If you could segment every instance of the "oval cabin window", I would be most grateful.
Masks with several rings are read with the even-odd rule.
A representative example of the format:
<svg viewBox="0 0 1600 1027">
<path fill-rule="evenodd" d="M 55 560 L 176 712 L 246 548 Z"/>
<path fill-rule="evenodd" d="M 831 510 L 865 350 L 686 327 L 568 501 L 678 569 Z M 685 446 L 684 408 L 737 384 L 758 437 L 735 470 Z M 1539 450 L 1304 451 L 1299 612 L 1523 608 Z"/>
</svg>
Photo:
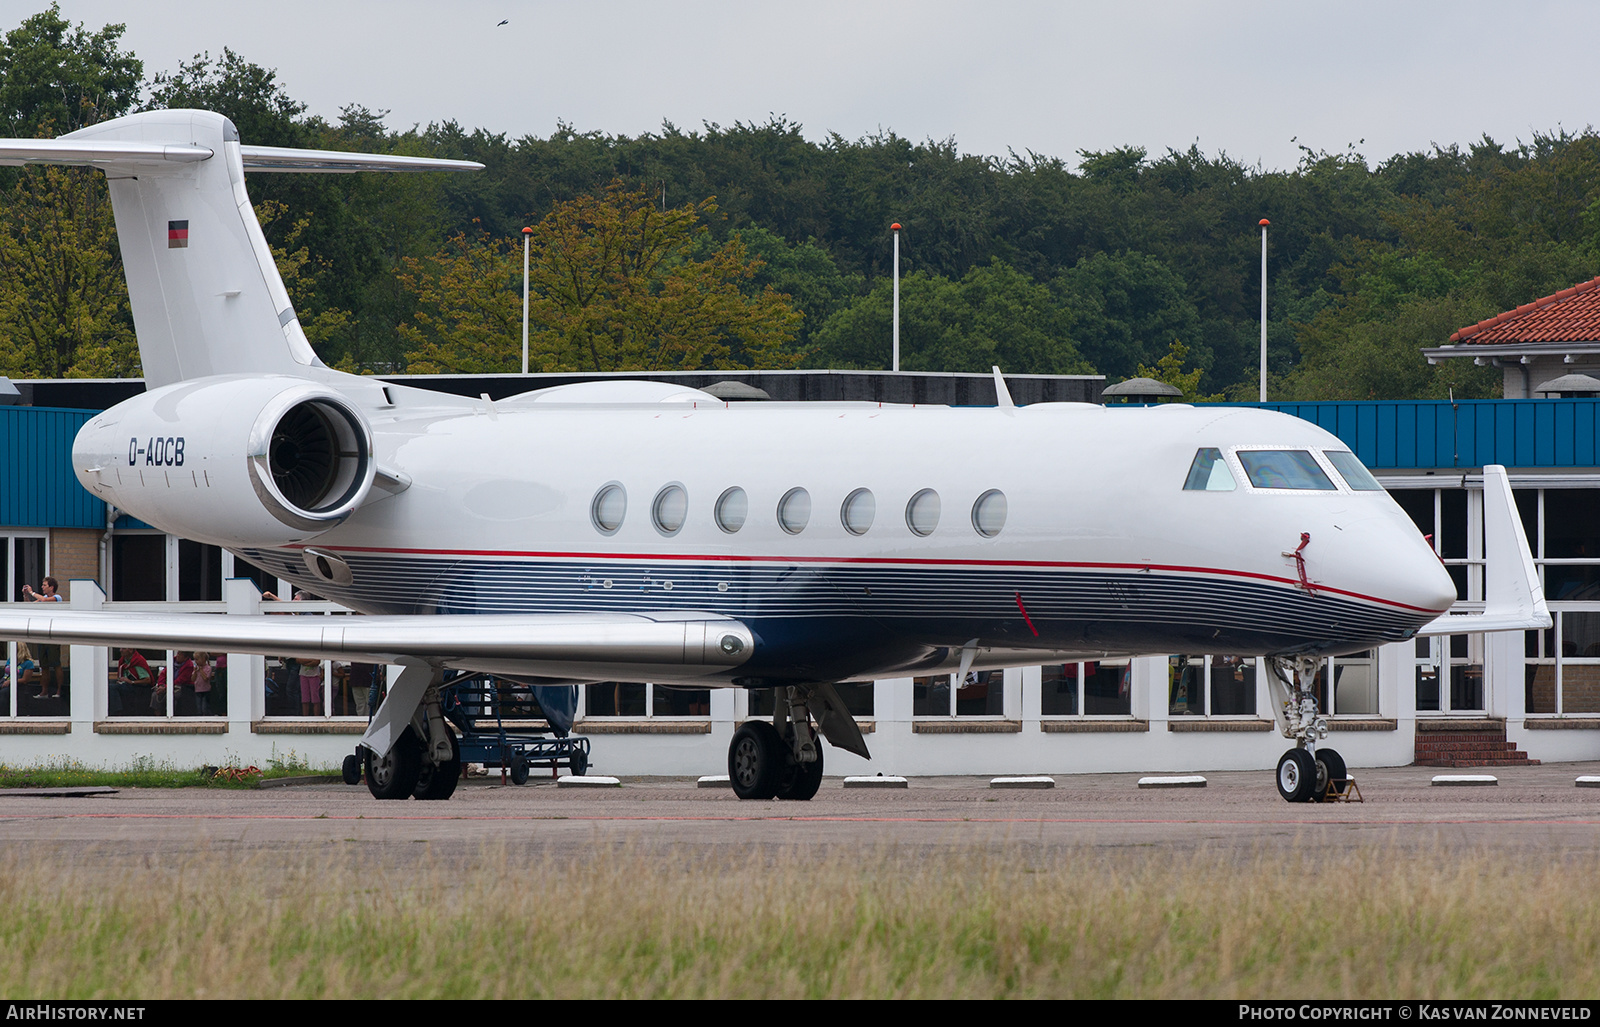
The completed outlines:
<svg viewBox="0 0 1600 1027">
<path fill-rule="evenodd" d="M 980 496 L 974 504 L 972 512 L 972 522 L 975 529 L 982 536 L 991 538 L 997 536 L 1004 527 L 1008 510 L 1006 496 L 998 490 L 989 490 Z"/>
<path fill-rule="evenodd" d="M 869 489 L 859 488 L 850 493 L 846 498 L 841 508 L 841 520 L 846 530 L 855 535 L 863 535 L 871 528 L 875 514 L 875 497 Z"/>
<path fill-rule="evenodd" d="M 785 494 L 779 502 L 777 513 L 779 525 L 786 533 L 797 534 L 802 532 L 808 523 L 811 510 L 811 502 L 809 494 L 804 488 L 794 488 Z"/>
<path fill-rule="evenodd" d="M 673 483 L 663 488 L 657 495 L 652 506 L 652 521 L 657 530 L 666 536 L 674 535 L 683 527 L 687 512 L 687 495 L 682 486 Z"/>
<path fill-rule="evenodd" d="M 743 527 L 748 515 L 748 498 L 744 489 L 737 487 L 733 487 L 724 491 L 717 501 L 714 508 L 714 518 L 718 527 L 726 533 L 736 533 Z"/>
<path fill-rule="evenodd" d="M 603 534 L 610 535 L 615 533 L 623 522 L 626 508 L 626 492 L 620 484 L 613 482 L 603 486 L 597 493 L 591 505 L 591 516 L 595 527 Z"/>
<path fill-rule="evenodd" d="M 940 498 L 933 489 L 924 489 L 915 494 L 907 504 L 906 513 L 906 521 L 911 531 L 920 536 L 930 535 L 935 529 L 938 523 L 940 514 Z"/>
</svg>

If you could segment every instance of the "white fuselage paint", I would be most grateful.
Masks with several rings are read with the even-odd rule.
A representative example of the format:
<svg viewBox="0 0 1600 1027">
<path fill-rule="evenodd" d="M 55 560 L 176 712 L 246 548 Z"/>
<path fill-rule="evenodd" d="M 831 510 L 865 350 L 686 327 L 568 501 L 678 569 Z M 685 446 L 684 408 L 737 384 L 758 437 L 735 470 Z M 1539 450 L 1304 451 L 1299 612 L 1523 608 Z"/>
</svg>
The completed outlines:
<svg viewBox="0 0 1600 1027">
<path fill-rule="evenodd" d="M 1164 651 L 1231 653 L 1350 652 L 1405 638 L 1450 605 L 1454 587 L 1429 546 L 1387 493 L 1349 491 L 1320 452 L 1347 448 L 1336 437 L 1298 418 L 1247 408 L 1107 408 L 1086 404 L 1043 404 L 1013 409 L 805 403 L 723 403 L 703 393 L 660 386 L 655 401 L 610 403 L 623 388 L 583 387 L 569 403 L 560 390 L 485 404 L 399 389 L 395 408 L 373 405 L 373 382 L 322 373 L 323 385 L 346 386 L 370 422 L 376 465 L 410 481 L 397 495 L 374 490 L 344 522 L 309 538 L 239 537 L 225 511 L 241 500 L 237 485 L 208 502 L 206 483 L 228 474 L 83 475 L 86 486 L 132 514 L 175 533 L 219 543 L 290 580 L 370 613 L 549 613 L 690 610 L 724 614 L 752 625 L 758 654 L 721 684 L 865 678 L 897 670 L 953 668 L 966 648 L 973 666 L 1020 665 L 1052 657 Z M 132 400 L 86 425 L 74 454 L 80 468 L 111 467 L 140 434 L 185 435 L 192 473 L 233 445 L 202 442 L 220 421 L 195 389 L 188 402 Z M 1238 446 L 1312 450 L 1338 487 L 1333 492 L 1252 488 L 1237 462 Z M 1184 490 L 1191 461 L 1202 446 L 1223 450 L 1238 486 L 1231 491 Z M 652 523 L 652 501 L 673 483 L 688 495 L 683 528 L 668 536 Z M 592 499 L 610 482 L 626 489 L 626 515 L 609 536 L 593 524 Z M 857 488 L 871 489 L 877 509 L 869 531 L 853 535 L 841 521 L 841 503 Z M 906 503 L 923 488 L 938 492 L 941 515 L 932 533 L 920 537 L 907 524 Z M 1005 526 L 991 539 L 973 527 L 973 503 L 991 489 L 1006 495 Z M 712 515 L 717 498 L 733 486 L 745 490 L 749 513 L 739 532 L 722 531 Z M 313 575 L 303 559 L 306 545 L 347 560 L 353 576 L 344 586 Z M 794 487 L 809 491 L 810 519 L 798 534 L 779 527 L 777 504 Z M 1304 532 L 1305 588 L 1293 555 Z"/>
</svg>

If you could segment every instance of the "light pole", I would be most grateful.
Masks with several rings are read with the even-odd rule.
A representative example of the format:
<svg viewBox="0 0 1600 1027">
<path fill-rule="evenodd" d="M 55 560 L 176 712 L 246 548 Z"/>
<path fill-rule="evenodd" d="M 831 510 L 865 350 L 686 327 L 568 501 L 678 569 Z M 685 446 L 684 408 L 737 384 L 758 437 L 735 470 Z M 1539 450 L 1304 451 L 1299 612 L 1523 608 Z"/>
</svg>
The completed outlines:
<svg viewBox="0 0 1600 1027">
<path fill-rule="evenodd" d="M 900 348 L 899 339 L 899 251 L 899 234 L 902 227 L 898 222 L 891 225 L 893 235 L 893 299 L 892 332 L 893 347 L 892 356 L 892 370 L 898 373 Z"/>
<path fill-rule="evenodd" d="M 1259 396 L 1260 402 L 1265 403 L 1267 398 L 1267 229 L 1270 224 L 1268 219 L 1263 218 L 1259 222 L 1261 230 L 1261 284 L 1260 307 L 1260 375 Z"/>
<path fill-rule="evenodd" d="M 532 231 L 531 227 L 524 227 L 522 231 L 524 248 L 522 303 L 522 335 L 521 374 L 528 374 L 529 352 L 529 248 Z"/>
</svg>

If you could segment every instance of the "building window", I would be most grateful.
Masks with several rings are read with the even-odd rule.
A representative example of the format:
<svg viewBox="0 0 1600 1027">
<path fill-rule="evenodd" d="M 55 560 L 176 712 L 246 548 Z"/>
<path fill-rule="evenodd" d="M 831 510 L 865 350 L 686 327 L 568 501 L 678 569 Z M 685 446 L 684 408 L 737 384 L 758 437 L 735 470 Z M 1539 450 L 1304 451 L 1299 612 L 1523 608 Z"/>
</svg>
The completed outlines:
<svg viewBox="0 0 1600 1027">
<path fill-rule="evenodd" d="M 1390 494 L 1412 519 L 1421 533 L 1431 539 L 1435 551 L 1440 557 L 1456 584 L 1458 600 L 1482 600 L 1482 557 L 1481 492 L 1474 503 L 1469 504 L 1469 493 L 1464 489 L 1394 489 Z"/>
<path fill-rule="evenodd" d="M 1530 714 L 1563 715 L 1600 713 L 1600 607 L 1588 609 L 1566 609 L 1553 611 L 1554 623 L 1551 629 L 1527 632 L 1526 711 Z"/>
<path fill-rule="evenodd" d="M 1332 657 L 1323 661 L 1319 669 L 1314 687 L 1319 709 L 1329 716 L 1373 716 L 1379 714 L 1378 685 L 1376 649 L 1346 656 Z M 1330 679 L 1334 683 L 1331 693 L 1327 686 Z"/>
<path fill-rule="evenodd" d="M 65 717 L 68 713 L 70 646 L 49 646 L 12 640 L 0 640 L 0 717 L 23 716 Z M 4 599 L 13 602 L 27 602 L 24 586 L 40 591 L 43 579 L 48 573 L 48 541 L 46 533 L 0 533 L 0 570 L 10 590 Z M 67 591 L 63 582 L 61 592 Z"/>
<path fill-rule="evenodd" d="M 860 683 L 842 683 L 834 685 L 835 690 L 851 715 L 855 717 L 871 717 L 874 713 L 874 684 L 870 682 Z M 760 688 L 747 690 L 747 708 L 749 717 L 770 717 L 774 711 L 774 688 Z"/>
<path fill-rule="evenodd" d="M 1131 716 L 1130 661 L 1119 661 L 1092 661 L 1045 665 L 1041 669 L 1041 715 L 1046 716 Z"/>
<path fill-rule="evenodd" d="M 1253 716 L 1256 712 L 1256 659 L 1231 656 L 1195 656 L 1169 657 L 1169 716 Z"/>
<path fill-rule="evenodd" d="M 118 532 L 112 538 L 112 600 L 119 602 L 163 602 L 167 600 L 167 536 L 156 532 Z"/>
<path fill-rule="evenodd" d="M 970 671 L 957 683 L 958 675 L 945 674 L 913 678 L 913 715 L 921 717 L 979 716 L 1001 716 L 1004 712 L 1003 672 L 999 670 L 987 671 Z"/>
<path fill-rule="evenodd" d="M 584 712 L 587 717 L 661 718 L 680 717 L 707 717 L 710 712 L 710 689 L 685 689 L 645 683 L 601 682 L 584 686 Z"/>
</svg>

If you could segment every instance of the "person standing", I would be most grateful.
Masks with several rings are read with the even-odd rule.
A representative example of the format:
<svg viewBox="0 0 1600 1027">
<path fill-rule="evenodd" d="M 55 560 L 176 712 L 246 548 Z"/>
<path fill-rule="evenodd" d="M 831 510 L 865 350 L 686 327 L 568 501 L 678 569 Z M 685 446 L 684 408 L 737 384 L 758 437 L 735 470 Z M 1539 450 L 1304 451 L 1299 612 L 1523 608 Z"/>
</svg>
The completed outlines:
<svg viewBox="0 0 1600 1027">
<path fill-rule="evenodd" d="M 35 699 L 60 698 L 63 682 L 61 678 L 61 645 L 40 645 L 40 662 L 41 667 L 40 692 Z M 47 575 L 41 582 L 41 592 L 35 592 L 28 584 L 23 586 L 23 595 L 29 602 L 63 602 L 63 597 L 59 594 L 57 579 Z"/>
</svg>

